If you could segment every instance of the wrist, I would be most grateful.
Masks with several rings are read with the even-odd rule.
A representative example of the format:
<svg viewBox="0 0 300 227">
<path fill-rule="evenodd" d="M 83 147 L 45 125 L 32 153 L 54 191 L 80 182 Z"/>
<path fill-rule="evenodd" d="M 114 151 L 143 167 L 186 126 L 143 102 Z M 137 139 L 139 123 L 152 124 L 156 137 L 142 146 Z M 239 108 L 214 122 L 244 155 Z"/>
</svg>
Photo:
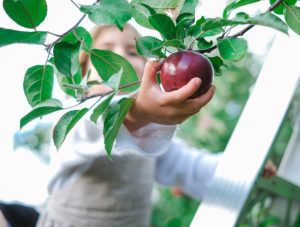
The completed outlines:
<svg viewBox="0 0 300 227">
<path fill-rule="evenodd" d="M 150 121 L 146 119 L 144 114 L 142 114 L 138 107 L 136 103 L 135 102 L 127 114 L 124 120 L 124 124 L 129 131 L 135 131 L 151 123 Z"/>
</svg>

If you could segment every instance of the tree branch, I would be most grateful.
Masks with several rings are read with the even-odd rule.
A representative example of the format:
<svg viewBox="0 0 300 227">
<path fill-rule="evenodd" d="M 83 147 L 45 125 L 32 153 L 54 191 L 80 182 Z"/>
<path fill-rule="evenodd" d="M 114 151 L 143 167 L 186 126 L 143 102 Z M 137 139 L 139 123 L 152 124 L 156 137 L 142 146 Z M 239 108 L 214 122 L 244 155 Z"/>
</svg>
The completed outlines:
<svg viewBox="0 0 300 227">
<path fill-rule="evenodd" d="M 237 37 L 242 36 L 256 25 L 249 25 L 240 31 L 231 36 L 227 36 L 230 37 Z M 268 8 L 265 13 L 273 11 L 274 9 L 280 5 L 283 1 L 284 0 L 278 0 Z M 198 52 L 203 53 L 209 53 L 218 47 L 216 46 L 218 45 L 215 45 L 211 47 L 203 50 L 198 51 Z M 219 38 L 221 39 L 225 38 L 223 37 Z"/>
<path fill-rule="evenodd" d="M 80 7 L 72 0 L 70 0 L 73 4 L 74 5 L 80 10 Z"/>
</svg>

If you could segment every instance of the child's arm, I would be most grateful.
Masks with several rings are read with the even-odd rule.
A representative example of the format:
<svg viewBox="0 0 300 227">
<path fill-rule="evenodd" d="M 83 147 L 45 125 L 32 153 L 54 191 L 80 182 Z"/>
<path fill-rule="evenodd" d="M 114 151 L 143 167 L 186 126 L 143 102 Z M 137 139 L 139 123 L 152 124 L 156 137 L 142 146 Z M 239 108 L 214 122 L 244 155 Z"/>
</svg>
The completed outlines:
<svg viewBox="0 0 300 227">
<path fill-rule="evenodd" d="M 199 97 L 192 99 L 188 99 L 198 88 L 200 86 L 201 80 L 197 78 L 192 79 L 189 83 L 176 91 L 168 92 L 163 92 L 157 83 L 156 76 L 161 67 L 161 63 L 159 62 L 148 61 L 145 67 L 141 87 L 137 96 L 135 103 L 127 115 L 124 124 L 130 131 L 134 131 L 152 122 L 153 123 L 168 125 L 180 124 L 189 117 L 196 113 L 212 99 L 215 88 L 212 86 L 206 93 Z"/>
<path fill-rule="evenodd" d="M 189 147 L 185 142 L 178 138 L 176 138 L 171 144 L 168 150 L 161 156 L 157 158 L 156 166 L 156 170 L 155 177 L 157 182 L 165 185 L 172 186 L 176 186 L 180 188 L 184 193 L 194 198 L 195 199 L 199 200 L 204 197 L 205 192 L 213 177 L 216 168 L 221 156 L 220 154 L 212 154 L 205 151 L 200 151 L 194 148 Z"/>
<path fill-rule="evenodd" d="M 178 138 L 175 137 L 168 149 L 164 154 L 157 158 L 155 178 L 157 182 L 165 185 L 178 187 L 186 194 L 198 200 L 202 199 L 206 191 L 208 186 L 211 182 L 216 168 L 223 153 L 215 154 L 189 147 L 185 142 Z M 263 177 L 271 177 L 276 175 L 277 169 L 272 161 L 268 160 L 265 165 L 262 174 Z"/>
</svg>

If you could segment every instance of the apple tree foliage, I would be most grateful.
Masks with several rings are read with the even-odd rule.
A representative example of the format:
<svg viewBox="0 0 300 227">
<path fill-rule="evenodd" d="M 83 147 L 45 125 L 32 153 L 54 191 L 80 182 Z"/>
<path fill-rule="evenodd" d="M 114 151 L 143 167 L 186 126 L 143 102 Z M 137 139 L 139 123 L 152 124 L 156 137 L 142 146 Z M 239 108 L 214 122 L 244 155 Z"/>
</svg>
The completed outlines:
<svg viewBox="0 0 300 227">
<path fill-rule="evenodd" d="M 103 132 L 107 154 L 110 158 L 113 144 L 122 123 L 134 100 L 130 98 L 124 98 L 116 102 L 112 102 L 113 98 L 119 91 L 132 92 L 139 88 L 140 82 L 132 65 L 120 55 L 107 50 L 103 50 L 93 47 L 91 34 L 84 28 L 80 26 L 81 21 L 87 17 L 96 24 L 103 25 L 115 25 L 121 30 L 128 21 L 133 18 L 137 23 L 149 29 L 157 30 L 160 34 L 160 38 L 149 36 L 141 37 L 136 40 L 136 47 L 139 54 L 146 58 L 164 58 L 173 52 L 184 49 L 196 51 L 206 55 L 213 64 L 216 75 L 221 74 L 225 67 L 224 61 L 237 61 L 243 58 L 247 52 L 247 40 L 241 37 L 255 25 L 266 26 L 287 34 L 291 28 L 295 33 L 300 34 L 300 8 L 295 0 L 270 0 L 268 8 L 262 13 L 250 15 L 241 10 L 243 6 L 256 3 L 261 0 L 231 0 L 223 10 L 223 14 L 215 18 L 195 17 L 195 10 L 198 0 L 133 0 L 129 2 L 125 0 L 98 0 L 90 5 L 77 5 L 72 1 L 82 13 L 80 20 L 71 28 L 64 33 L 59 35 L 49 31 L 40 31 L 38 27 L 45 19 L 47 15 L 47 0 L 3 0 L 3 7 L 7 15 L 16 23 L 25 29 L 21 31 L 0 27 L 0 47 L 16 43 L 32 44 L 41 45 L 48 53 L 44 64 L 33 65 L 24 72 L 23 89 L 28 102 L 33 109 L 20 120 L 20 128 L 35 119 L 59 111 L 65 112 L 58 121 L 53 131 L 53 141 L 57 148 L 61 146 L 67 135 L 81 118 L 86 114 L 90 114 L 90 120 L 96 123 L 99 118 L 103 117 L 104 125 Z M 86 52 L 104 84 L 111 86 L 111 91 L 90 96 L 87 95 L 87 90 L 99 82 L 88 80 L 90 71 L 83 76 L 79 58 L 81 50 Z M 66 112 L 71 107 L 64 107 L 63 103 L 54 97 L 53 86 L 56 81 L 64 92 L 79 102 L 73 109 Z M 89 107 L 79 108 L 81 104 L 92 97 L 96 101 Z M 47 36 L 57 36 L 56 40 L 50 43 L 47 42 Z M 239 32 L 233 33 L 232 30 L 240 28 Z"/>
</svg>

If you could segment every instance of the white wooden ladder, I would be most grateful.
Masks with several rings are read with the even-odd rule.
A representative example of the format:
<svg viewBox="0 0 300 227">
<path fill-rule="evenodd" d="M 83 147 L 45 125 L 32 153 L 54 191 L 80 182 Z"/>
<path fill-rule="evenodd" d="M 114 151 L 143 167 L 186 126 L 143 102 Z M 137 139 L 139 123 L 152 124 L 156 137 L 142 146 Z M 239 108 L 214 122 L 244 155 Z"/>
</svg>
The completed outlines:
<svg viewBox="0 0 300 227">
<path fill-rule="evenodd" d="M 234 131 L 228 144 L 224 152 L 224 156 L 217 168 L 216 173 L 206 195 L 199 207 L 190 226 L 191 227 L 231 227 L 235 226 L 240 217 L 244 207 L 251 192 L 254 187 L 261 170 L 268 156 L 270 148 L 283 120 L 298 87 L 300 75 L 300 38 L 293 36 L 278 35 L 276 38 L 266 59 L 260 74 Z M 300 139 L 299 134 L 292 136 L 290 145 L 286 152 L 279 170 L 277 182 L 281 182 L 288 180 L 292 181 L 290 186 L 299 193 L 300 200 L 300 189 L 296 186 L 300 186 L 300 149 L 296 154 L 295 150 L 296 142 L 299 150 Z M 262 183 L 263 187 L 268 187 L 266 183 Z M 272 182 L 270 186 L 272 189 Z"/>
</svg>

